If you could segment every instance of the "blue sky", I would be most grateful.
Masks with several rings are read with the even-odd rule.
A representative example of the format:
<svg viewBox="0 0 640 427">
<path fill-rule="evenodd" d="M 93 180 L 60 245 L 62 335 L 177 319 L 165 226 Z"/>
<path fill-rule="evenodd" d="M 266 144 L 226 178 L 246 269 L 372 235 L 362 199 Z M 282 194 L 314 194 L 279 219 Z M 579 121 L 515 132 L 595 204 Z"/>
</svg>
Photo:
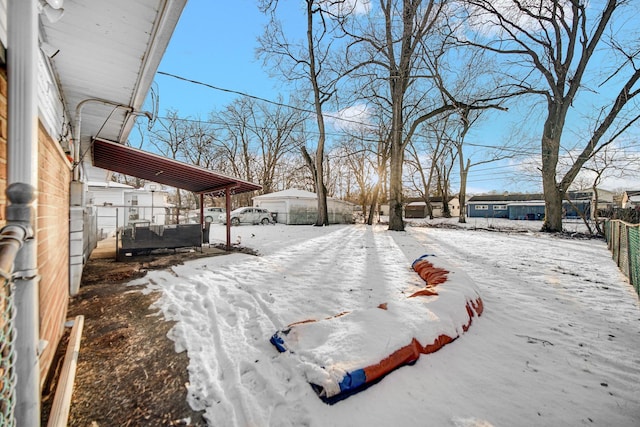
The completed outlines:
<svg viewBox="0 0 640 427">
<path fill-rule="evenodd" d="M 278 79 L 269 77 L 260 60 L 256 58 L 257 37 L 262 34 L 267 18 L 259 11 L 255 0 L 188 0 L 185 8 L 159 68 L 160 72 L 173 74 L 228 90 L 245 93 L 261 98 L 275 100 L 281 93 L 286 100 L 286 89 Z M 164 75 L 157 74 L 154 87 L 159 93 L 159 116 L 165 116 L 168 109 L 176 109 L 182 117 L 206 119 L 209 112 L 222 109 L 240 95 L 209 88 Z M 491 191 L 532 192 L 541 191 L 539 185 L 527 179 L 514 179 L 514 172 L 519 168 L 519 162 L 506 160 L 496 163 L 480 165 L 471 169 L 467 189 L 467 193 L 479 193 Z M 470 132 L 467 141 L 477 145 L 500 145 L 514 127 L 536 126 L 539 118 L 531 115 L 528 109 L 512 105 L 509 113 L 492 113 L 483 123 L 481 127 Z M 291 0 L 286 0 L 279 3 L 290 9 L 283 19 L 289 23 L 294 21 L 299 2 Z M 469 148 L 466 155 L 471 157 L 472 163 L 483 159 L 479 148 Z M 626 182 L 609 182 L 604 187 L 611 189 L 631 185 Z M 538 157 L 539 143 L 535 142 L 531 155 Z M 453 189 L 457 192 L 459 179 L 455 176 L 452 180 Z"/>
<path fill-rule="evenodd" d="M 276 80 L 270 80 L 255 57 L 256 39 L 262 32 L 266 19 L 257 9 L 255 0 L 214 1 L 210 0 L 189 0 L 185 8 L 158 70 L 224 88 L 270 98 L 274 95 Z M 157 75 L 155 80 L 160 90 L 160 114 L 173 107 L 179 110 L 181 115 L 205 119 L 208 112 L 223 107 L 237 96 L 185 82 L 167 76 Z"/>
</svg>

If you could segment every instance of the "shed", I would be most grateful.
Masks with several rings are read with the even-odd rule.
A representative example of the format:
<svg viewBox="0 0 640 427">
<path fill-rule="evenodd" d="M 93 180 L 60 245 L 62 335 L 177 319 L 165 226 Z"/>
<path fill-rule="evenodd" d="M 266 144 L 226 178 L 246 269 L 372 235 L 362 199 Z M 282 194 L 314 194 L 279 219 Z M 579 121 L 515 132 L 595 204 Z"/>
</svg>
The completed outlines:
<svg viewBox="0 0 640 427">
<path fill-rule="evenodd" d="M 299 189 L 294 188 L 276 192 L 253 197 L 253 206 L 264 208 L 275 214 L 277 222 L 289 225 L 305 225 L 315 224 L 317 217 L 317 194 Z M 329 221 L 330 224 L 353 223 L 353 214 L 355 205 L 349 202 L 333 198 L 327 197 L 327 206 Z"/>
<path fill-rule="evenodd" d="M 405 207 L 405 218 L 426 218 L 427 214 L 426 203 L 423 201 L 415 201 L 408 203 Z"/>
</svg>

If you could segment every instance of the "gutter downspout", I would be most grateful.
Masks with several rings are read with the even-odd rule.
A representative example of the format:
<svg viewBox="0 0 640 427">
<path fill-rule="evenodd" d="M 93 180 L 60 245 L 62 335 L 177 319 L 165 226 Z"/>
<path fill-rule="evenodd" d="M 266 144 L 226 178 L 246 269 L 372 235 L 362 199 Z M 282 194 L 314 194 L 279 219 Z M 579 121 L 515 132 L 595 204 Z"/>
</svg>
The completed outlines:
<svg viewBox="0 0 640 427">
<path fill-rule="evenodd" d="M 7 226 L 15 225 L 24 228 L 26 240 L 17 255 L 14 265 L 14 274 L 16 313 L 15 324 L 16 334 L 16 374 L 17 378 L 15 412 L 17 425 L 33 427 L 40 426 L 41 402 L 40 398 L 39 327 L 39 285 L 37 257 L 37 239 L 33 232 L 35 228 L 36 197 L 38 185 L 38 100 L 37 96 L 38 64 L 38 14 L 36 1 L 9 1 L 7 11 L 8 42 L 7 57 L 8 90 L 7 195 L 9 202 L 7 209 Z"/>
</svg>

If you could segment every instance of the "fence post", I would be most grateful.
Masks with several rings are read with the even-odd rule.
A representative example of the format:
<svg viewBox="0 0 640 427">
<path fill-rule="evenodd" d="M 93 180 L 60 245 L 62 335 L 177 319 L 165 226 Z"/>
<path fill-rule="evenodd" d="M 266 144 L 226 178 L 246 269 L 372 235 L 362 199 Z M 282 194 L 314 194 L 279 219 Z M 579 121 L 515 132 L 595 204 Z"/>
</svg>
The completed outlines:
<svg viewBox="0 0 640 427">
<path fill-rule="evenodd" d="M 618 250 L 617 249 L 616 256 L 616 265 L 620 266 L 620 257 L 621 237 L 621 224 L 622 223 L 618 222 L 616 227 L 617 231 L 617 237 L 616 246 Z"/>
<path fill-rule="evenodd" d="M 631 236 L 630 229 L 632 228 L 625 224 L 624 225 L 627 231 L 626 233 L 627 237 L 627 260 L 628 258 L 627 267 L 627 276 L 631 285 L 635 288 L 634 280 L 633 275 L 633 267 L 634 261 L 632 257 L 633 253 L 632 248 Z"/>
</svg>

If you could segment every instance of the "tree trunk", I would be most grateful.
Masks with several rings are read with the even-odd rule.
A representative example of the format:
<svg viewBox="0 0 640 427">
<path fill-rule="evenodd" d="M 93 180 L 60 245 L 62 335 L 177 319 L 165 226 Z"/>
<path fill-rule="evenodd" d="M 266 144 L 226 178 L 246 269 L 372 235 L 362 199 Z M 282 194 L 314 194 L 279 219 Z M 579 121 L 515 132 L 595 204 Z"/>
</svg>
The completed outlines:
<svg viewBox="0 0 640 427">
<path fill-rule="evenodd" d="M 558 232 L 562 231 L 562 220 L 563 212 L 562 205 L 564 197 L 564 193 L 558 189 L 554 179 L 550 179 L 543 175 L 543 184 L 545 204 L 545 219 L 542 227 L 542 231 L 547 232 Z"/>
<path fill-rule="evenodd" d="M 316 151 L 315 162 L 309 154 L 305 146 L 301 146 L 302 155 L 314 178 L 315 191 L 317 196 L 317 204 L 318 212 L 315 225 L 318 226 L 328 225 L 328 214 L 326 198 L 326 189 L 324 185 L 324 180 L 322 179 L 323 173 L 323 165 L 322 161 L 318 161 L 318 157 L 319 149 L 317 153 Z"/>
<path fill-rule="evenodd" d="M 542 138 L 542 173 L 543 191 L 545 203 L 545 219 L 542 227 L 542 231 L 547 232 L 561 232 L 563 228 L 562 225 L 562 205 L 566 189 L 562 189 L 557 183 L 556 174 L 559 155 L 559 150 L 561 133 L 557 131 L 562 129 L 562 123 L 557 123 L 557 121 L 563 121 L 556 112 L 559 107 L 550 106 L 550 111 L 545 123 Z"/>
<path fill-rule="evenodd" d="M 315 226 L 324 226 L 329 224 L 328 215 L 327 203 L 326 196 L 326 189 L 324 184 L 323 173 L 323 165 L 321 160 L 317 160 L 319 156 L 316 155 L 316 178 L 317 196 L 318 202 L 317 204 L 318 212 L 316 221 Z"/>
<path fill-rule="evenodd" d="M 318 211 L 315 226 L 324 226 L 329 224 L 328 216 L 326 188 L 324 184 L 324 164 L 323 160 L 324 156 L 324 125 L 319 126 L 321 133 L 319 140 L 315 158 L 315 166 L 316 174 L 315 178 L 316 182 L 317 206 Z"/>
<path fill-rule="evenodd" d="M 423 199 L 425 203 L 425 206 L 427 210 L 427 215 L 429 218 L 430 219 L 434 219 L 433 208 L 431 203 L 429 194 L 428 193 L 424 195 Z"/>
<path fill-rule="evenodd" d="M 468 172 L 470 167 L 470 161 L 468 158 L 465 168 L 462 154 L 460 154 L 460 181 L 461 179 L 459 194 L 459 216 L 458 223 L 466 223 L 466 188 Z"/>
<path fill-rule="evenodd" d="M 599 197 L 597 187 L 597 185 L 600 179 L 600 174 L 593 184 L 592 189 L 594 195 L 593 200 L 593 205 L 591 209 L 591 214 L 594 221 L 597 232 L 599 236 L 605 236 L 601 225 L 598 206 L 599 206 Z"/>
<path fill-rule="evenodd" d="M 373 223 L 374 216 L 377 210 L 378 197 L 380 189 L 381 183 L 377 182 L 374 188 L 372 199 L 366 223 L 371 226 Z"/>
<path fill-rule="evenodd" d="M 404 231 L 404 223 L 402 213 L 402 179 L 403 151 L 402 144 L 393 141 L 391 147 L 390 169 L 389 222 L 389 230 L 394 231 Z"/>
<path fill-rule="evenodd" d="M 450 208 L 448 204 L 449 198 L 448 186 L 446 182 L 441 188 L 441 193 L 443 208 L 443 217 L 446 218 L 451 218 L 451 213 Z"/>
</svg>

